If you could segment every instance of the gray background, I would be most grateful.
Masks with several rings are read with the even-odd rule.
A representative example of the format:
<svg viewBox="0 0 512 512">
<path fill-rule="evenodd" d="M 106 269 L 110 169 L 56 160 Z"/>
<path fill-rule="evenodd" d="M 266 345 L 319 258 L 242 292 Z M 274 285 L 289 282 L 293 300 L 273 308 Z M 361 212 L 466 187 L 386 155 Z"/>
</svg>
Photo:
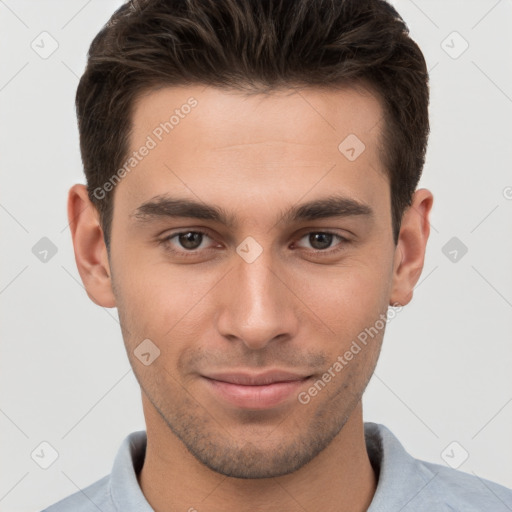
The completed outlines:
<svg viewBox="0 0 512 512">
<path fill-rule="evenodd" d="M 112 0 L 34 1 L 0 0 L 0 156 L 1 160 L 0 217 L 3 249 L 0 253 L 1 379 L 0 411 L 1 451 L 0 511 L 37 511 L 109 473 L 120 443 L 128 433 L 144 428 L 139 388 L 125 353 L 116 310 L 98 307 L 87 298 L 76 269 L 66 214 L 67 191 L 73 183 L 83 182 L 73 99 L 90 41 L 121 2 Z M 420 186 L 431 189 L 435 197 L 431 221 L 432 228 L 424 269 L 412 301 L 389 323 L 380 362 L 364 398 L 365 420 L 387 424 L 413 456 L 441 464 L 454 464 L 461 470 L 512 487 L 512 441 L 509 430 L 512 423 L 512 172 L 511 125 L 512 99 L 512 0 L 442 1 L 401 0 L 393 2 L 410 27 L 411 34 L 424 52 L 431 75 L 431 134 L 425 170 Z M 44 440 L 58 452 L 58 459 L 47 469 L 42 469 L 31 455 L 40 452 Z M 31 250 L 44 236 L 51 240 L 58 252 L 42 263 Z M 59 47 L 44 59 L 39 53 L 51 50 L 54 39 Z M 47 463 L 50 452 L 43 447 Z"/>
</svg>

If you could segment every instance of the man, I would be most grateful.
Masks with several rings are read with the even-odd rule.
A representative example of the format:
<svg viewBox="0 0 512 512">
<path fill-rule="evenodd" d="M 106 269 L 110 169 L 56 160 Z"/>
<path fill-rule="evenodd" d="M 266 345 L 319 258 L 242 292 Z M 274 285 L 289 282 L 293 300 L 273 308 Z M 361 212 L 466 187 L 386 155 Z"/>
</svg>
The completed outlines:
<svg viewBox="0 0 512 512">
<path fill-rule="evenodd" d="M 141 388 L 147 431 L 134 432 L 122 443 L 111 474 L 51 507 L 47 511 L 305 511 L 503 511 L 512 509 L 512 490 L 450 468 L 413 459 L 384 425 L 363 422 L 361 399 L 379 357 L 389 306 L 401 308 L 409 303 L 423 267 L 433 196 L 427 189 L 416 189 L 423 168 L 428 136 L 428 77 L 424 58 L 395 9 L 382 0 L 148 0 L 124 4 L 94 39 L 76 97 L 82 157 L 88 184 L 71 187 L 68 208 L 77 266 L 90 299 L 102 307 L 117 307 L 127 354 Z"/>
</svg>

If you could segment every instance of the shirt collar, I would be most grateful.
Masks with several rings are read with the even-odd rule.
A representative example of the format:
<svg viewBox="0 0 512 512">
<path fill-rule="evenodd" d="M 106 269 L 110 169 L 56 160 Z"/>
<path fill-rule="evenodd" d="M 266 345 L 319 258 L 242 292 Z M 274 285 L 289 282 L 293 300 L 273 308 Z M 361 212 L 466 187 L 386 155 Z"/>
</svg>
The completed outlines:
<svg viewBox="0 0 512 512">
<path fill-rule="evenodd" d="M 137 475 L 142 467 L 145 455 L 147 440 L 147 435 L 145 430 L 130 433 L 125 439 L 124 439 L 115 458 L 111 474 L 110 485 L 110 491 L 112 498 L 117 510 L 125 512 L 135 511 L 140 512 L 154 512 L 142 492 L 137 479 Z"/>
<path fill-rule="evenodd" d="M 367 512 L 395 512 L 401 510 L 405 511 L 407 506 L 422 492 L 428 493 L 428 487 L 437 475 L 410 455 L 388 428 L 381 424 L 369 422 L 364 424 L 367 451 L 372 465 L 378 476 L 378 483 L 373 499 Z"/>
</svg>

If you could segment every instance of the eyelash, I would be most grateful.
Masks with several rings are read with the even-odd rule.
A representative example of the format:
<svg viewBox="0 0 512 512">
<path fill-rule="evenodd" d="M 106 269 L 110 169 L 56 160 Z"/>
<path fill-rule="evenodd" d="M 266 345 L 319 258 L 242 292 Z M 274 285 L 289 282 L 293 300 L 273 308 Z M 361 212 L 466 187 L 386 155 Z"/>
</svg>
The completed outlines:
<svg viewBox="0 0 512 512">
<path fill-rule="evenodd" d="M 207 232 L 199 230 L 187 230 L 174 233 L 167 236 L 159 241 L 159 244 L 163 245 L 172 253 L 184 257 L 193 257 L 198 255 L 201 249 L 189 250 L 177 250 L 171 247 L 170 241 L 180 235 L 191 233 L 200 234 L 209 238 L 212 238 Z M 334 249 L 318 250 L 311 250 L 309 252 L 315 255 L 333 255 L 344 250 L 346 245 L 351 243 L 350 240 L 338 234 L 328 230 L 320 230 L 316 231 L 311 231 L 304 234 L 299 238 L 299 240 L 311 234 L 318 234 L 318 233 L 331 235 L 337 238 L 341 241 L 340 247 Z"/>
</svg>

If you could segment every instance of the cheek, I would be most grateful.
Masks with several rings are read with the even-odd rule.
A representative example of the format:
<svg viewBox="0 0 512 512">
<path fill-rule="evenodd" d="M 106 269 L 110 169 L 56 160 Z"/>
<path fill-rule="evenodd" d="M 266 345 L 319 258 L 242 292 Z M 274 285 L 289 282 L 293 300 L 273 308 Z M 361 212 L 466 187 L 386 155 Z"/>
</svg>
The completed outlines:
<svg viewBox="0 0 512 512">
<path fill-rule="evenodd" d="M 177 344 L 181 338 L 177 333 L 197 323 L 197 317 L 201 309 L 201 303 L 213 287 L 217 279 L 196 270 L 191 266 L 178 266 L 163 262 L 157 262 L 142 258 L 135 258 L 123 259 L 116 267 L 116 276 L 121 276 L 115 283 L 119 314 L 128 330 L 131 343 L 135 343 L 139 339 L 149 338 L 162 343 L 167 339 L 174 339 Z"/>
<path fill-rule="evenodd" d="M 307 279 L 298 276 L 294 280 L 294 289 L 303 302 L 322 322 L 337 345 L 348 342 L 366 328 L 374 324 L 381 314 L 387 312 L 389 280 L 388 276 L 389 270 L 385 269 L 383 264 L 375 265 L 352 259 L 334 267 L 315 267 L 308 274 Z"/>
</svg>

